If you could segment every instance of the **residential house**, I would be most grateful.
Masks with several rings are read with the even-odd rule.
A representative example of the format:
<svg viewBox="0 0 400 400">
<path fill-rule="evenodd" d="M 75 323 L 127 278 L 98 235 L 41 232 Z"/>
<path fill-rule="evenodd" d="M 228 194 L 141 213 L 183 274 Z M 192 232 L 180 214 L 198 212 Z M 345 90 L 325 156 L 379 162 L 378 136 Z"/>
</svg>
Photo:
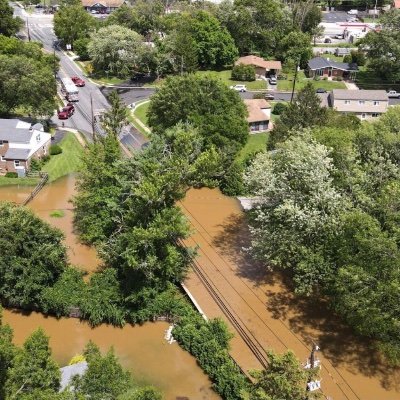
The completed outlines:
<svg viewBox="0 0 400 400">
<path fill-rule="evenodd" d="M 82 5 L 84 9 L 91 12 L 91 11 L 95 11 L 102 14 L 109 13 L 115 10 L 127 2 L 124 0 L 80 0 L 82 1 Z"/>
<path fill-rule="evenodd" d="M 400 0 L 393 0 L 392 7 L 392 8 L 399 9 L 400 9 Z"/>
<path fill-rule="evenodd" d="M 272 128 L 270 122 L 271 116 L 271 105 L 264 99 L 245 99 L 244 102 L 247 108 L 248 114 L 247 121 L 249 125 L 249 129 L 250 133 L 255 133 L 265 131 Z"/>
<path fill-rule="evenodd" d="M 0 119 L 0 174 L 4 174 L 7 172 L 18 172 L 23 175 L 25 171 L 29 170 L 32 158 L 41 158 L 48 153 L 51 142 L 51 135 L 45 132 L 41 124 L 32 125 L 23 121 L 16 119 Z"/>
<path fill-rule="evenodd" d="M 344 114 L 351 113 L 355 115 L 362 120 L 372 119 L 378 117 L 387 111 L 389 102 L 388 100 L 388 96 L 385 90 L 350 90 L 334 89 L 330 95 L 330 103 L 331 107 L 339 112 Z"/>
<path fill-rule="evenodd" d="M 253 55 L 247 55 L 249 56 L 240 57 L 235 63 L 236 66 L 241 64 L 254 66 L 255 70 L 256 76 L 261 77 L 267 77 L 271 75 L 276 75 L 282 70 L 282 66 L 280 61 L 270 60 L 266 60 L 260 57 Z"/>
<path fill-rule="evenodd" d="M 357 64 L 353 63 L 346 63 L 333 61 L 328 58 L 320 57 L 315 57 L 308 61 L 308 64 L 306 69 L 306 73 L 309 77 L 313 77 L 318 76 L 322 78 L 326 77 L 329 78 L 339 77 L 345 79 L 350 79 L 354 78 L 358 68 Z"/>
</svg>

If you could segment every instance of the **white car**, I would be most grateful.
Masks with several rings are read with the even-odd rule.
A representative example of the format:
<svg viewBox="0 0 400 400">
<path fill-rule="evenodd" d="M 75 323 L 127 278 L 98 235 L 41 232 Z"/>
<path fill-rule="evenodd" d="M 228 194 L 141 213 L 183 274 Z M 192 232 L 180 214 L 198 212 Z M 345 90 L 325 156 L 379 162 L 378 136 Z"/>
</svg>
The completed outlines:
<svg viewBox="0 0 400 400">
<path fill-rule="evenodd" d="M 389 92 L 388 90 L 388 97 L 391 98 L 400 98 L 400 93 L 394 90 L 390 90 Z"/>
<path fill-rule="evenodd" d="M 352 15 L 356 15 L 358 14 L 358 10 L 356 9 L 352 9 L 348 11 L 347 14 Z"/>
<path fill-rule="evenodd" d="M 271 85 L 275 85 L 277 84 L 277 80 L 276 76 L 270 76 L 269 79 L 269 84 Z"/>
<path fill-rule="evenodd" d="M 230 86 L 230 89 L 232 89 L 239 92 L 245 92 L 247 91 L 247 87 L 244 85 L 236 84 L 238 85 Z"/>
</svg>

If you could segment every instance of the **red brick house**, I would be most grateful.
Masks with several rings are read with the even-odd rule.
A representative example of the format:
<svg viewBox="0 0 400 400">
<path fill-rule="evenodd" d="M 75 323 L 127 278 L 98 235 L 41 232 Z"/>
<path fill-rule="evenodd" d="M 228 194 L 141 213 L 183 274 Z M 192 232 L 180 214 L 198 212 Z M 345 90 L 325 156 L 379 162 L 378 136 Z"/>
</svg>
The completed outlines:
<svg viewBox="0 0 400 400">
<path fill-rule="evenodd" d="M 334 77 L 340 77 L 344 79 L 352 79 L 355 75 L 358 68 L 357 64 L 351 63 L 346 63 L 333 61 L 328 58 L 320 57 L 316 57 L 308 61 L 306 71 L 307 77 L 313 77 L 318 76 L 322 78 L 327 77 L 327 78 Z"/>
<path fill-rule="evenodd" d="M 32 125 L 17 119 L 0 119 L 0 176 L 8 172 L 18 172 L 23 174 L 30 169 L 30 163 L 33 158 L 40 158 L 48 154 L 51 141 L 51 135 L 43 131 L 43 126 L 39 124 Z"/>
</svg>

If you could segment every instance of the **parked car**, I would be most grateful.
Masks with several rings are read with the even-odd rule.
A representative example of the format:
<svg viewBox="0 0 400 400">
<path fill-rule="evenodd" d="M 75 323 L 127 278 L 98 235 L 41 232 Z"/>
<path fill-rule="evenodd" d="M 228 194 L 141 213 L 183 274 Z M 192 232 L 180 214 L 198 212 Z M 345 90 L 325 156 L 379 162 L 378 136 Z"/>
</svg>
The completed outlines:
<svg viewBox="0 0 400 400">
<path fill-rule="evenodd" d="M 76 76 L 72 76 L 74 77 L 71 77 L 71 79 L 73 82 L 77 87 L 81 87 L 85 86 L 85 81 L 82 79 Z"/>
<path fill-rule="evenodd" d="M 316 93 L 327 93 L 327 91 L 325 89 L 321 88 L 317 88 L 316 91 Z"/>
<path fill-rule="evenodd" d="M 350 18 L 349 19 L 348 17 L 347 22 L 351 22 L 351 23 L 359 21 L 358 20 L 358 19 L 354 17 Z"/>
<path fill-rule="evenodd" d="M 276 85 L 277 83 L 277 77 L 275 76 L 270 76 L 269 79 L 269 83 L 272 85 Z"/>
<path fill-rule="evenodd" d="M 344 39 L 344 35 L 342 34 L 336 34 L 335 37 L 337 39 Z"/>
<path fill-rule="evenodd" d="M 327 37 L 324 39 L 324 43 L 332 43 L 332 39 L 329 37 Z"/>
<path fill-rule="evenodd" d="M 230 86 L 230 89 L 232 89 L 239 92 L 245 92 L 247 91 L 247 87 L 245 85 L 237 84 L 238 85 Z"/>
<path fill-rule="evenodd" d="M 358 14 L 358 10 L 356 9 L 352 9 L 348 11 L 347 14 L 352 15 L 356 15 Z"/>
<path fill-rule="evenodd" d="M 266 100 L 274 100 L 274 93 L 268 92 L 267 92 L 264 97 Z"/>
<path fill-rule="evenodd" d="M 390 90 L 389 92 L 388 90 L 388 97 L 391 98 L 400 98 L 400 93 L 394 90 Z"/>
<path fill-rule="evenodd" d="M 73 115 L 75 110 L 74 106 L 70 103 L 67 104 L 67 105 L 60 110 L 58 112 L 58 118 L 61 120 L 65 120 L 72 116 Z"/>
</svg>

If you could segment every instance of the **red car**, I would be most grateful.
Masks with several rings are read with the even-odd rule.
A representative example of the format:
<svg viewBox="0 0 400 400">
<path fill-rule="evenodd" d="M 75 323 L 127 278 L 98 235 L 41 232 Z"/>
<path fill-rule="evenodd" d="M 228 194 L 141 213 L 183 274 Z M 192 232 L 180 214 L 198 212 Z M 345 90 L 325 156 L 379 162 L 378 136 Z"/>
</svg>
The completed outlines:
<svg viewBox="0 0 400 400">
<path fill-rule="evenodd" d="M 67 104 L 67 105 L 60 110 L 58 112 L 58 118 L 62 120 L 63 120 L 67 119 L 73 115 L 75 110 L 73 105 L 70 103 Z"/>
<path fill-rule="evenodd" d="M 85 86 L 85 81 L 82 79 L 76 76 L 72 76 L 74 77 L 71 77 L 71 79 L 73 82 L 77 87 L 81 87 Z"/>
</svg>

